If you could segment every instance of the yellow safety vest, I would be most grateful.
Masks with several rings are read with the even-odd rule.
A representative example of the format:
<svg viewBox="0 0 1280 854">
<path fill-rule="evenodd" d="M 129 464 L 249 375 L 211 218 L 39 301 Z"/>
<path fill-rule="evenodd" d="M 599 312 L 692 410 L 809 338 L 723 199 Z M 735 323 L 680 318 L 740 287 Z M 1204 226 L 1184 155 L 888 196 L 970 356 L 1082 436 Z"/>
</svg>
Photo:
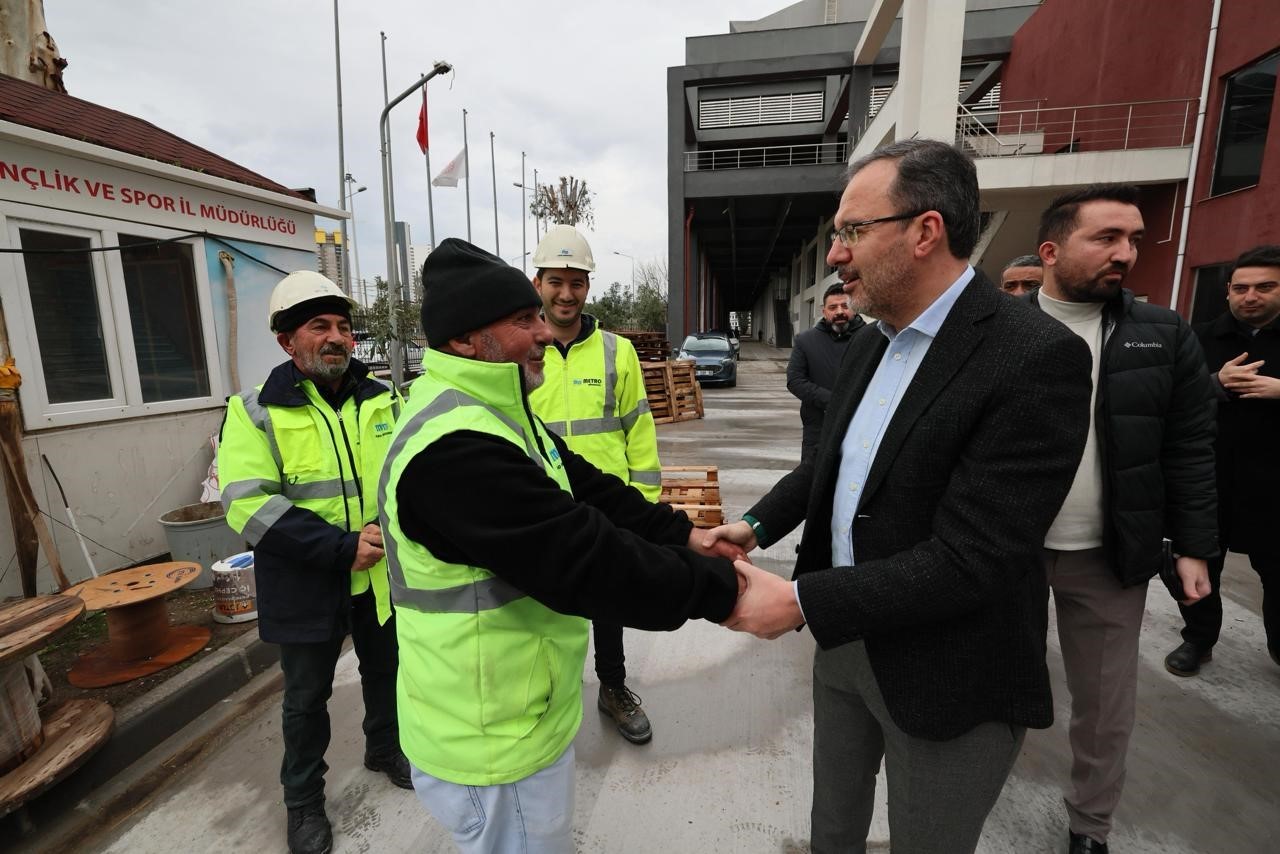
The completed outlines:
<svg viewBox="0 0 1280 854">
<path fill-rule="evenodd" d="M 524 409 L 518 365 L 469 360 L 428 349 L 403 418 L 398 425 L 379 485 L 382 526 L 387 547 L 391 598 L 395 605 L 399 652 L 397 699 L 401 747 L 412 763 L 427 774 L 462 785 L 496 785 L 522 779 L 552 764 L 571 743 L 582 719 L 581 675 L 587 647 L 588 621 L 552 611 L 485 568 L 443 561 L 402 531 L 397 506 L 397 485 L 411 460 L 445 435 L 463 430 L 495 435 L 517 446 L 566 492 L 571 492 L 568 477 L 550 436 Z M 536 436 L 548 453 L 543 457 Z"/>
<path fill-rule="evenodd" d="M 650 501 L 657 502 L 661 489 L 661 469 L 657 448 L 656 428 L 646 395 L 642 370 L 636 351 L 628 339 L 597 328 L 585 339 L 570 345 L 566 358 L 554 345 L 547 348 L 544 357 L 545 382 L 529 396 L 530 405 L 551 431 L 563 437 L 569 448 L 606 473 L 612 474 L 636 488 Z"/>
</svg>

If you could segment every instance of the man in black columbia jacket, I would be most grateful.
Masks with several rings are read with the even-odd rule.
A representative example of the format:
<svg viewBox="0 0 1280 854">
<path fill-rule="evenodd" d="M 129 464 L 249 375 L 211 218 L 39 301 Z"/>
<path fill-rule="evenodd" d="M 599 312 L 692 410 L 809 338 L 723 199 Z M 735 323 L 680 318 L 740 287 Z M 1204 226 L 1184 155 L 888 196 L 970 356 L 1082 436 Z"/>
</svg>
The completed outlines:
<svg viewBox="0 0 1280 854">
<path fill-rule="evenodd" d="M 1140 302 L 1120 286 L 1135 262 L 1144 227 L 1135 186 L 1110 184 L 1091 186 L 1056 199 L 1040 219 L 1039 254 L 1044 263 L 1044 285 L 1028 300 L 1063 323 L 1090 346 L 1094 387 L 1093 422 L 1075 480 L 1045 540 L 1045 564 L 1056 607 L 1060 642 L 1072 704 L 1070 735 L 1073 757 L 1070 792 L 1066 796 L 1071 854 L 1107 851 L 1106 841 L 1125 778 L 1125 754 L 1134 723 L 1139 639 L 1148 580 L 1160 571 L 1163 538 L 1171 539 L 1185 603 L 1196 602 L 1210 592 L 1206 562 L 1218 553 L 1213 444 L 1214 401 L 1201 348 L 1189 326 L 1174 311 Z"/>
<path fill-rule="evenodd" d="M 817 447 L 824 416 L 849 339 L 865 322 L 852 308 L 842 283 L 836 282 L 825 290 L 821 319 L 812 328 L 797 335 L 787 369 L 787 389 L 801 401 L 802 439 L 802 460 L 810 458 Z"/>
</svg>

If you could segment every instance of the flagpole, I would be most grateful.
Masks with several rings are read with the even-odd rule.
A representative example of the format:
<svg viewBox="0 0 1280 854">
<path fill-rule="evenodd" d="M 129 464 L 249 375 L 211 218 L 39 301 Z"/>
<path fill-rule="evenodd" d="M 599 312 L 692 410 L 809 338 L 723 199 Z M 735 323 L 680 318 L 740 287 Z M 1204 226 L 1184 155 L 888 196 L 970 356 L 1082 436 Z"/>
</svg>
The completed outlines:
<svg viewBox="0 0 1280 854">
<path fill-rule="evenodd" d="M 335 38 L 335 64 L 339 176 L 339 210 L 346 212 L 346 176 L 344 146 L 341 63 L 340 54 L 340 36 L 338 0 L 334 0 L 333 6 Z M 350 259 L 350 247 L 347 240 L 346 221 L 343 217 L 339 222 L 339 237 L 342 247 L 342 267 L 339 284 L 347 295 L 351 296 Z"/>
<path fill-rule="evenodd" d="M 528 208 L 526 198 L 527 198 L 525 166 L 525 151 L 521 152 L 522 162 L 521 186 L 522 192 L 522 269 L 527 275 L 527 214 Z"/>
<path fill-rule="evenodd" d="M 498 203 L 496 179 L 496 161 L 494 151 L 494 145 L 495 135 L 491 130 L 489 134 L 490 139 L 491 155 L 491 169 L 493 196 L 495 233 L 495 254 L 501 256 L 499 232 Z"/>
<path fill-rule="evenodd" d="M 432 179 L 429 149 L 429 135 L 425 139 L 424 151 L 427 185 L 427 195 L 429 222 L 429 236 L 433 251 L 436 245 L 436 240 L 434 228 L 434 221 L 432 187 Z M 423 103 L 422 107 L 425 125 L 429 130 L 429 116 L 427 112 L 427 87 L 424 83 L 422 90 Z"/>
<path fill-rule="evenodd" d="M 463 111 L 464 161 L 464 170 L 466 183 L 465 187 L 466 195 L 466 212 L 467 234 L 468 242 L 472 242 L 471 223 L 470 194 L 469 146 L 467 140 L 467 111 L 464 107 Z"/>
</svg>

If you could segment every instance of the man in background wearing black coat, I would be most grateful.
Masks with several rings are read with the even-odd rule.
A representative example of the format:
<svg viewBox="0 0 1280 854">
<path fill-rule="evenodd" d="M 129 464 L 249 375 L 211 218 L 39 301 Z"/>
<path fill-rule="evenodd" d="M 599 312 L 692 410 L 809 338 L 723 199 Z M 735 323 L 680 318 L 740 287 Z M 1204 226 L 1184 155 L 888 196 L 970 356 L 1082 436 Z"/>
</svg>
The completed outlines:
<svg viewBox="0 0 1280 854">
<path fill-rule="evenodd" d="M 1140 635 L 1149 581 L 1164 563 L 1163 538 L 1171 539 L 1183 602 L 1195 602 L 1208 593 L 1207 560 L 1217 555 L 1212 398 L 1201 349 L 1187 323 L 1172 309 L 1141 302 L 1122 285 L 1137 259 L 1144 228 L 1135 185 L 1094 184 L 1058 197 L 1041 216 L 1037 247 L 1044 266 L 1044 283 L 1028 302 L 1059 321 L 1090 347 L 1095 403 L 1085 450 L 1070 490 L 1044 541 L 1044 566 L 1053 595 L 1061 651 L 1072 708 L 1069 736 L 1072 752 L 1070 783 L 1064 799 L 1069 819 L 1069 854 L 1107 854 L 1113 814 L 1123 792 L 1127 746 L 1135 724 Z"/>
<path fill-rule="evenodd" d="M 1241 255 L 1232 269 L 1227 287 L 1228 311 L 1210 323 L 1198 325 L 1195 330 L 1203 348 L 1217 399 L 1216 471 L 1219 500 L 1219 534 L 1222 553 L 1207 564 L 1213 592 L 1192 606 L 1179 605 L 1186 625 L 1182 631 L 1183 643 L 1165 658 L 1166 669 L 1179 676 L 1194 676 L 1210 658 L 1221 628 L 1223 615 L 1219 584 L 1227 550 L 1247 555 L 1263 584 L 1263 622 L 1270 657 L 1280 665 L 1280 547 L 1274 530 L 1280 515 L 1280 494 L 1275 481 L 1280 463 L 1280 246 L 1258 246 Z"/>
<path fill-rule="evenodd" d="M 781 480 L 742 520 L 707 532 L 750 549 L 776 542 L 804 521 L 793 582 L 740 562 L 735 565 L 748 582 L 726 626 L 774 638 L 806 622 L 819 647 L 814 658 L 814 790 L 811 843 L 813 853 L 864 851 L 882 759 L 887 773 L 891 844 L 895 854 L 954 854 L 975 850 L 985 821 L 1016 759 L 1027 727 L 1048 727 L 1053 717 L 1045 653 L 1045 579 L 1039 556 L 1044 535 L 1066 494 L 1083 448 L 1088 422 L 1088 348 L 1059 324 L 1010 298 L 967 263 L 979 233 L 978 184 L 973 161 L 950 145 L 932 140 L 904 140 L 884 147 L 854 163 L 837 211 L 829 260 L 855 304 L 880 321 L 855 332 L 833 393 L 816 455 Z"/>
<path fill-rule="evenodd" d="M 850 336 L 866 323 L 852 308 L 842 282 L 837 282 L 828 287 L 824 294 L 821 318 L 814 327 L 796 335 L 787 370 L 787 389 L 801 401 L 802 439 L 802 459 L 809 459 L 816 449 L 824 416 Z"/>
</svg>

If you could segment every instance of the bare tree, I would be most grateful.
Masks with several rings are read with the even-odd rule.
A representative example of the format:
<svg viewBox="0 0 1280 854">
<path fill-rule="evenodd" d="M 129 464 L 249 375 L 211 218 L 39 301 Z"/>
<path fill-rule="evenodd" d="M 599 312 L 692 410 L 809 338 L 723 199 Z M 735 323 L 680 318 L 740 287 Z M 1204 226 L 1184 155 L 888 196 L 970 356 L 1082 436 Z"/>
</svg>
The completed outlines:
<svg viewBox="0 0 1280 854">
<path fill-rule="evenodd" d="M 571 176 L 560 176 L 558 186 L 547 184 L 538 186 L 529 209 L 531 214 L 536 218 L 548 220 L 550 223 L 577 226 L 580 222 L 589 228 L 594 225 L 594 215 L 592 201 L 592 192 L 588 189 L 587 182 Z"/>
</svg>

